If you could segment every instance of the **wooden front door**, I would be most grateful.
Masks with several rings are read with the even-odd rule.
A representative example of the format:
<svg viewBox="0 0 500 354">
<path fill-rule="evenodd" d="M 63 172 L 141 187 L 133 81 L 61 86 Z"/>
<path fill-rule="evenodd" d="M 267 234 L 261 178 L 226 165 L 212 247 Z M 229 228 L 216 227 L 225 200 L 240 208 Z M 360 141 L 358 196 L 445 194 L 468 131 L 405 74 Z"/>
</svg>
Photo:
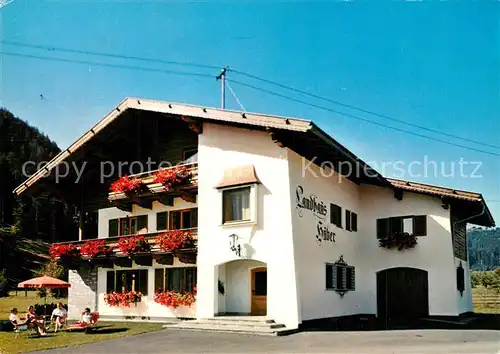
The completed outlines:
<svg viewBox="0 0 500 354">
<path fill-rule="evenodd" d="M 384 321 L 401 320 L 409 321 L 429 316 L 428 281 L 428 273 L 421 269 L 400 267 L 384 270 L 377 273 L 377 299 L 378 317 Z"/>
<path fill-rule="evenodd" d="M 251 270 L 251 315 L 266 315 L 267 307 L 267 267 L 259 267 Z"/>
</svg>

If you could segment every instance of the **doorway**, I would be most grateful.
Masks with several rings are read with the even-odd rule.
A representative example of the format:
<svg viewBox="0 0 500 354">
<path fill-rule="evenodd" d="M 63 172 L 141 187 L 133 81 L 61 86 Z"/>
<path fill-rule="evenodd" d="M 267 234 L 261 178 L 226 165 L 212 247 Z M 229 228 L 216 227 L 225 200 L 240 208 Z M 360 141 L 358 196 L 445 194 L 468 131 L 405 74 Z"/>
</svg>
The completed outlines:
<svg viewBox="0 0 500 354">
<path fill-rule="evenodd" d="M 267 267 L 259 267 L 251 269 L 251 315 L 266 315 L 267 311 Z"/>
</svg>

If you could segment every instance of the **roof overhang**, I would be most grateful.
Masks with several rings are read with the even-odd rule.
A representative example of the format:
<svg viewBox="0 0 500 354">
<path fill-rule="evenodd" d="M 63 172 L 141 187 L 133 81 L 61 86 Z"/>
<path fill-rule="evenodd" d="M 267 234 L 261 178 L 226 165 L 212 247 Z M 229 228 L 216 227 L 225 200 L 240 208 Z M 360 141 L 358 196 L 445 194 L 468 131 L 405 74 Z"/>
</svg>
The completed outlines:
<svg viewBox="0 0 500 354">
<path fill-rule="evenodd" d="M 442 198 L 443 202 L 459 207 L 463 215 L 462 221 L 466 221 L 473 224 L 488 227 L 494 227 L 495 223 L 492 215 L 482 195 L 479 193 L 448 188 L 432 185 L 396 179 L 387 179 L 395 189 L 415 193 Z"/>
</svg>

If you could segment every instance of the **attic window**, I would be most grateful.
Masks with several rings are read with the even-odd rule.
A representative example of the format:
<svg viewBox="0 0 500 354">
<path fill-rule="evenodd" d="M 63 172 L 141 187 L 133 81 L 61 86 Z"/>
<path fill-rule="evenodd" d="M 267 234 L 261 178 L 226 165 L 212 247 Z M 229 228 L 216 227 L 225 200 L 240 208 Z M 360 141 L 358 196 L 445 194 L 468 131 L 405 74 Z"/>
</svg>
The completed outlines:
<svg viewBox="0 0 500 354">
<path fill-rule="evenodd" d="M 261 184 L 260 180 L 257 178 L 254 167 L 253 165 L 249 165 L 245 166 L 241 166 L 225 170 L 224 175 L 220 182 L 214 188 L 221 189 L 231 187 L 247 185 L 256 184 Z"/>
</svg>

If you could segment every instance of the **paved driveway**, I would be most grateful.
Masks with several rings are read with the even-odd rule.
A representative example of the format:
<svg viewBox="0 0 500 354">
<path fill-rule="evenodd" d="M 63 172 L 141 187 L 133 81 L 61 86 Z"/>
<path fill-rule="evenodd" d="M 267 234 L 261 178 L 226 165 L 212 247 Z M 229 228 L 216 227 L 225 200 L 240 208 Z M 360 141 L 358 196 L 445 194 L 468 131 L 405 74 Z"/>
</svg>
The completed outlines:
<svg viewBox="0 0 500 354">
<path fill-rule="evenodd" d="M 348 353 L 367 354 L 407 353 L 424 354 L 449 353 L 500 354 L 500 331 L 480 330 L 429 330 L 362 332 L 304 332 L 289 336 L 277 337 L 268 337 L 238 334 L 181 331 L 169 329 L 157 332 L 80 346 L 41 352 L 47 354 L 118 353 L 122 354 L 131 353 L 215 353 L 219 354 L 230 353 Z"/>
</svg>

